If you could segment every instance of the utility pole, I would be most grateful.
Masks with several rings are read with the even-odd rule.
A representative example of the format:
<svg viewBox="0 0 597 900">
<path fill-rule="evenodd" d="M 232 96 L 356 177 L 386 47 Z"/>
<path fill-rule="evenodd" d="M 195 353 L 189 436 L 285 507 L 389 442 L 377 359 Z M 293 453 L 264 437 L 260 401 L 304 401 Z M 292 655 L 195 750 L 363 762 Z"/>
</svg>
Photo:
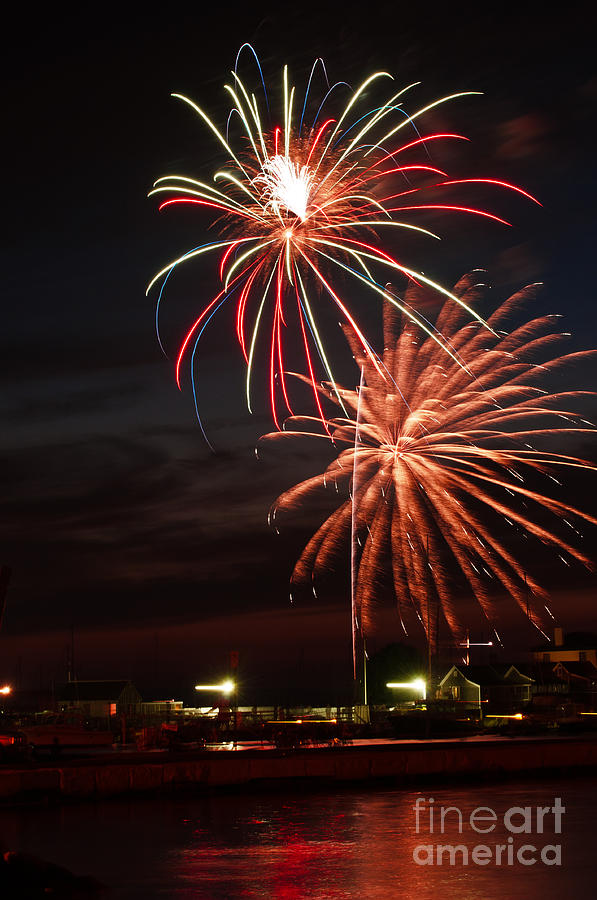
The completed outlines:
<svg viewBox="0 0 597 900">
<path fill-rule="evenodd" d="M 363 695 L 364 693 L 363 699 L 364 705 L 367 706 L 368 704 L 368 695 L 367 672 L 367 661 L 366 640 L 363 635 Z"/>
<path fill-rule="evenodd" d="M 74 626 L 72 623 L 70 631 L 70 643 L 67 647 L 67 681 L 69 682 L 76 681 L 75 668 L 75 649 Z"/>
<path fill-rule="evenodd" d="M 429 687 L 431 682 L 432 666 L 432 650 L 430 624 L 430 609 L 431 601 L 428 593 L 427 600 L 427 671 L 427 683 Z"/>
<path fill-rule="evenodd" d="M 366 707 L 368 703 L 367 684 L 367 673 L 365 637 L 362 626 L 361 610 L 357 599 L 359 555 L 357 548 L 358 538 L 358 532 L 355 501 L 357 492 L 358 460 L 358 451 L 360 440 L 359 432 L 361 408 L 361 399 L 365 383 L 363 366 L 361 369 L 358 396 L 353 454 L 353 467 L 351 491 L 351 539 L 350 548 L 351 594 L 351 614 L 354 698 L 352 703 Z M 361 663 L 363 668 L 362 675 L 360 671 Z"/>
<path fill-rule="evenodd" d="M 427 675 L 427 696 L 432 696 L 431 688 L 432 680 L 432 660 L 433 648 L 432 644 L 431 615 L 432 591 L 430 573 L 429 550 L 429 536 L 427 533 L 426 540 L 426 559 L 427 575 L 426 579 L 427 585 Z"/>
</svg>

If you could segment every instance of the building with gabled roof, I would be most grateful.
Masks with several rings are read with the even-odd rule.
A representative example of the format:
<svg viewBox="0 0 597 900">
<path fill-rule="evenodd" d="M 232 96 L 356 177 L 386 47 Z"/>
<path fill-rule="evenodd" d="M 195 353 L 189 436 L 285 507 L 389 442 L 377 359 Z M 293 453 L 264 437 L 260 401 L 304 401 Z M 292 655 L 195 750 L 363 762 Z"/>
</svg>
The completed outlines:
<svg viewBox="0 0 597 900">
<path fill-rule="evenodd" d="M 56 699 L 58 708 L 62 711 L 79 710 L 87 716 L 94 718 L 103 718 L 111 716 L 124 714 L 129 715 L 136 712 L 142 701 L 142 697 L 130 680 L 105 680 L 83 681 L 74 680 L 59 686 L 56 691 Z"/>
<path fill-rule="evenodd" d="M 593 709 L 597 706 L 597 668 L 590 661 L 571 661 L 545 662 L 533 661 L 528 673 L 533 677 L 535 683 L 533 687 L 533 703 L 544 705 L 560 701 L 565 698 L 573 702 L 581 704 L 586 708 Z"/>
<path fill-rule="evenodd" d="M 514 709 L 518 709 L 530 701 L 533 679 L 523 673 L 513 664 L 493 664 L 491 665 L 453 665 L 439 682 L 437 696 L 439 700 L 449 701 L 468 709 L 476 707 L 484 712 L 497 709 L 505 713 Z"/>
</svg>

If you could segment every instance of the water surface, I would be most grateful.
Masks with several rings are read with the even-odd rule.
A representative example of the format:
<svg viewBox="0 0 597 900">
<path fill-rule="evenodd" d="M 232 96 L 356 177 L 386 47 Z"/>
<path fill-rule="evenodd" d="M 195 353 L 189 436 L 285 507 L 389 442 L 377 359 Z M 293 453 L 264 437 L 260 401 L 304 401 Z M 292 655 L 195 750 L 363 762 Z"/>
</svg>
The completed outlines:
<svg viewBox="0 0 597 900">
<path fill-rule="evenodd" d="M 402 897 L 429 900 L 491 900 L 495 898 L 556 900 L 585 891 L 597 875 L 594 808 L 597 795 L 597 779 L 581 778 L 493 784 L 459 785 L 406 790 L 362 789 L 201 795 L 190 793 L 44 808 L 0 809 L 0 843 L 6 848 L 28 851 L 80 874 L 92 875 L 110 885 L 109 900 L 269 898 L 276 900 L 397 900 Z M 464 845 L 469 853 L 468 865 L 461 849 L 453 866 L 447 854 L 440 865 L 417 865 L 412 854 L 428 859 L 430 850 L 417 850 L 422 844 L 436 854 L 438 845 Z M 532 833 L 511 833 L 503 817 L 513 807 L 531 807 Z M 544 865 L 539 854 L 544 846 L 561 847 L 561 865 Z M 474 863 L 471 853 L 476 845 L 488 846 L 492 858 L 484 865 Z M 489 808 L 473 820 L 478 827 L 494 829 L 484 835 L 471 828 L 469 814 L 480 806 Z M 557 796 L 565 808 L 558 834 L 552 809 Z M 524 858 L 538 860 L 528 866 L 517 860 L 516 852 L 525 844 L 537 849 L 524 851 Z M 548 808 L 542 816 L 543 833 L 537 833 L 536 806 Z M 521 814 L 511 814 L 510 825 L 521 828 L 527 820 Z M 455 807 L 444 815 L 444 833 L 438 832 L 440 807 Z M 501 864 L 496 863 L 495 844 L 503 845 Z M 419 830 L 417 834 L 414 806 L 419 796 Z M 430 807 L 435 810 L 431 834 Z"/>
</svg>

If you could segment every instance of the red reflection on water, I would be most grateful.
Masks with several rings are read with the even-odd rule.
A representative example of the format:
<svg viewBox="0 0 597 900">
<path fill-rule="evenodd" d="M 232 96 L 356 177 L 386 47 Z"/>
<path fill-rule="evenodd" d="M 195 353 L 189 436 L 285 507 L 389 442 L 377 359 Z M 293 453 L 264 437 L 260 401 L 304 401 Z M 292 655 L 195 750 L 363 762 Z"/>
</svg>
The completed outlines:
<svg viewBox="0 0 597 900">
<path fill-rule="evenodd" d="M 80 873 L 92 875 L 113 887 L 115 895 L 148 900 L 174 896 L 179 900 L 367 900 L 555 900 L 574 895 L 587 896 L 586 886 L 595 881 L 597 857 L 594 851 L 594 799 L 597 783 L 593 778 L 548 781 L 404 791 L 375 789 L 277 795 L 180 796 L 100 804 L 0 811 L 0 842 L 8 848 L 30 852 Z M 466 846 L 505 844 L 510 836 L 515 844 L 562 844 L 562 866 L 508 864 L 419 866 L 413 860 L 413 851 L 422 843 L 462 844 Z M 565 807 L 561 834 L 554 834 L 553 815 L 546 816 L 543 834 L 513 835 L 504 827 L 503 814 L 512 807 L 552 807 L 557 796 Z M 414 807 L 418 796 L 425 798 L 427 809 L 433 796 L 436 816 L 441 807 L 455 807 L 462 812 L 462 833 L 457 814 L 447 816 L 444 831 L 429 832 L 429 819 L 422 816 L 417 834 Z M 478 834 L 470 828 L 470 812 L 481 806 L 496 810 L 496 828 L 490 834 Z"/>
<path fill-rule="evenodd" d="M 285 852 L 281 855 L 274 855 L 273 864 L 268 889 L 273 900 L 301 900 L 312 895 L 314 889 L 320 891 L 325 888 L 325 896 L 333 900 L 343 900 L 347 895 L 344 889 L 328 882 L 325 870 L 343 868 L 353 852 L 353 848 L 339 847 L 335 845 L 327 850 L 325 856 L 325 865 L 322 867 L 322 849 L 321 842 L 291 842 L 285 845 Z"/>
<path fill-rule="evenodd" d="M 405 897 L 421 900 L 485 900 L 505 896 L 512 900 L 527 900 L 534 897 L 560 897 L 567 876 L 560 869 L 543 865 L 537 853 L 537 863 L 527 867 L 504 852 L 500 864 L 495 861 L 495 846 L 545 845 L 564 841 L 566 835 L 553 835 L 553 821 L 547 817 L 543 835 L 513 835 L 504 825 L 504 813 L 513 806 L 552 806 L 554 799 L 553 788 L 539 784 L 501 787 L 483 786 L 422 792 L 402 791 L 328 795 L 320 800 L 314 795 L 276 806 L 275 798 L 258 801 L 260 808 L 271 803 L 270 816 L 254 815 L 245 818 L 242 851 L 205 846 L 187 850 L 180 873 L 186 883 L 207 888 L 217 882 L 221 891 L 226 883 L 231 896 L 282 900 L 390 900 Z M 480 806 L 495 810 L 495 823 L 490 833 L 478 833 L 470 824 L 470 814 Z M 456 854 L 452 865 L 449 852 L 437 865 L 436 845 L 464 846 L 467 850 Z M 489 846 L 493 856 L 486 865 L 478 865 L 471 854 L 477 845 Z M 421 844 L 430 848 L 432 865 L 418 865 L 414 858 Z M 419 796 L 419 830 L 416 824 L 416 801 Z M 418 856 L 428 861 L 429 852 Z"/>
</svg>

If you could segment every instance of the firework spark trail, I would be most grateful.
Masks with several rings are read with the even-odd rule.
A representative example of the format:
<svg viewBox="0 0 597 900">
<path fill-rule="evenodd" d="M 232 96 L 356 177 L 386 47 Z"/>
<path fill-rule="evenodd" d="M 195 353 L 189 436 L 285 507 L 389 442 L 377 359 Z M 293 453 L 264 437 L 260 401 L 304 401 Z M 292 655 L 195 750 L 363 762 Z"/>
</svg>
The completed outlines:
<svg viewBox="0 0 597 900">
<path fill-rule="evenodd" d="M 553 355 L 565 336 L 556 331 L 558 316 L 535 318 L 507 333 L 502 326 L 537 291 L 533 285 L 508 298 L 488 319 L 492 332 L 470 319 L 464 310 L 446 301 L 437 318 L 437 326 L 466 365 L 460 365 L 395 308 L 385 308 L 382 374 L 347 328 L 345 333 L 366 382 L 359 390 L 337 389 L 350 415 L 326 421 L 326 434 L 315 417 L 289 418 L 283 431 L 264 436 L 262 442 L 331 438 L 339 453 L 322 476 L 315 476 L 289 489 L 273 504 L 270 519 L 320 495 L 323 485 L 340 491 L 340 505 L 315 532 L 295 565 L 293 583 L 309 582 L 331 567 L 350 540 L 352 524 L 360 548 L 355 566 L 356 611 L 366 633 L 374 625 L 379 580 L 390 572 L 402 625 L 415 614 L 434 647 L 437 617 L 428 604 L 437 604 L 454 637 L 461 640 L 466 628 L 450 590 L 449 572 L 456 563 L 492 628 L 497 626 L 494 601 L 497 586 L 506 591 L 541 632 L 549 610 L 546 591 L 528 574 L 503 537 L 504 522 L 590 567 L 590 558 L 558 533 L 561 520 L 573 528 L 571 517 L 596 525 L 596 518 L 536 488 L 537 473 L 557 482 L 560 469 L 597 470 L 593 463 L 561 453 L 533 448 L 529 441 L 571 434 L 595 433 L 592 424 L 570 409 L 572 401 L 596 395 L 586 391 L 550 392 L 540 385 L 550 371 L 596 355 L 597 350 Z M 453 293 L 473 304 L 482 291 L 473 273 L 458 282 Z M 328 386 L 320 385 L 320 391 L 335 399 Z"/>
<path fill-rule="evenodd" d="M 466 302 L 411 268 L 382 248 L 378 231 L 399 235 L 401 230 L 435 238 L 439 236 L 410 220 L 418 210 L 437 210 L 475 215 L 506 224 L 505 220 L 484 209 L 449 202 L 445 192 L 479 184 L 506 189 L 538 202 L 522 189 L 497 179 L 453 178 L 430 162 L 430 146 L 469 139 L 455 133 L 421 133 L 419 127 L 426 114 L 443 104 L 478 92 L 453 93 L 408 113 L 402 106 L 405 95 L 416 86 L 404 87 L 369 109 L 364 97 L 392 79 L 385 71 L 372 74 L 354 92 L 344 82 L 330 86 L 311 123 L 307 114 L 309 97 L 318 63 L 328 81 L 322 61 L 317 60 L 311 71 L 299 121 L 297 93 L 284 66 L 282 115 L 279 121 L 273 120 L 263 74 L 253 47 L 243 46 L 257 61 L 264 104 L 245 85 L 235 69 L 225 90 L 233 102 L 224 132 L 191 98 L 175 93 L 206 125 L 228 157 L 224 168 L 215 173 L 212 184 L 176 173 L 157 179 L 150 194 L 163 197 L 159 210 L 188 206 L 217 213 L 221 237 L 190 250 L 159 270 L 147 288 L 159 287 L 158 308 L 167 283 L 181 264 L 218 252 L 222 291 L 207 301 L 182 340 L 175 371 L 179 388 L 181 364 L 185 357 L 193 358 L 204 324 L 225 294 L 237 302 L 236 331 L 247 366 L 247 402 L 251 409 L 251 371 L 255 363 L 257 338 L 269 333 L 269 394 L 273 420 L 277 425 L 281 409 L 290 412 L 282 343 L 296 344 L 294 331 L 299 325 L 308 377 L 315 393 L 317 360 L 326 379 L 335 384 L 316 314 L 324 303 L 339 312 L 342 325 L 350 326 L 364 355 L 377 366 L 376 356 L 335 283 L 352 279 L 359 288 L 393 305 L 450 354 L 445 338 L 414 309 L 404 304 L 383 287 L 388 270 L 431 287 L 461 305 Z M 334 117 L 327 108 L 343 96 L 349 95 Z M 233 150 L 233 124 L 241 132 Z M 417 161 L 412 152 L 425 152 L 424 162 Z M 406 190 L 396 191 L 398 179 L 404 180 Z M 467 306 L 469 316 L 478 318 L 476 311 Z"/>
</svg>

